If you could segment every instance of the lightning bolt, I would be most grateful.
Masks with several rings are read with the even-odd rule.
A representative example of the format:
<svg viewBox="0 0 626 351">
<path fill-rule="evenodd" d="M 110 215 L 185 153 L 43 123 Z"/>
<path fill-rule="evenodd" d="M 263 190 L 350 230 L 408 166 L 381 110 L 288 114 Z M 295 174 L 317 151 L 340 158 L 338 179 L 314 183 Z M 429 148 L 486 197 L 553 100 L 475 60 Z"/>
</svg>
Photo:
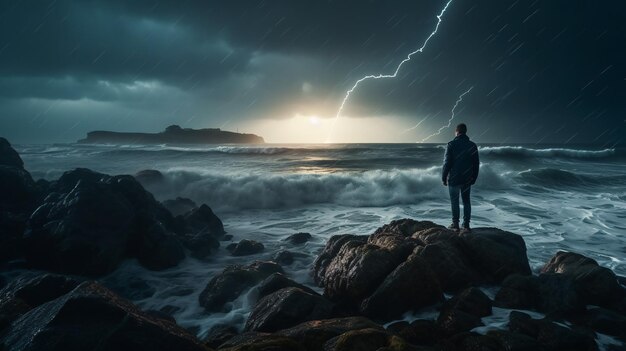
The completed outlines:
<svg viewBox="0 0 626 351">
<path fill-rule="evenodd" d="M 402 133 L 403 134 L 413 130 L 420 126 L 424 121 L 430 117 L 430 115 L 428 115 L 421 120 L 415 125 L 409 128 L 404 130 Z"/>
<path fill-rule="evenodd" d="M 454 118 L 455 111 L 456 109 L 463 100 L 463 97 L 469 93 L 475 87 L 472 87 L 468 89 L 464 93 L 460 95 L 453 107 L 452 110 L 452 115 L 448 121 L 448 124 L 440 128 L 434 133 L 421 140 L 422 143 L 431 138 L 442 133 L 440 132 L 445 129 L 450 127 Z"/>
<path fill-rule="evenodd" d="M 363 81 L 374 79 L 396 78 L 401 68 L 406 62 L 410 61 L 413 55 L 423 52 L 431 38 L 436 35 L 437 32 L 442 21 L 442 18 L 452 1 L 453 0 L 449 0 L 441 11 L 437 17 L 438 20 L 435 28 L 426 39 L 420 48 L 408 54 L 406 58 L 400 62 L 393 74 L 388 74 L 368 75 L 356 81 L 352 88 L 348 90 L 333 121 L 327 140 L 329 143 L 331 138 L 334 127 L 342 112 L 350 96 Z"/>
</svg>

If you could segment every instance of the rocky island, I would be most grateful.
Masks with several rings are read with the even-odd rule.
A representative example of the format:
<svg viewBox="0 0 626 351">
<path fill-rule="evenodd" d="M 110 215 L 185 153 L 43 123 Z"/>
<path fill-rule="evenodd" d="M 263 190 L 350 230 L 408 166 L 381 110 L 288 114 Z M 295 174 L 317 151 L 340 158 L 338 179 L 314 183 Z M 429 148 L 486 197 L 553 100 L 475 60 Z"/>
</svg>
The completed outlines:
<svg viewBox="0 0 626 351">
<path fill-rule="evenodd" d="M 135 133 L 123 132 L 101 131 L 93 131 L 88 133 L 86 138 L 78 141 L 80 143 L 107 144 L 260 144 L 264 143 L 263 138 L 257 135 L 223 131 L 218 128 L 195 129 L 183 128 L 177 125 L 171 125 L 162 132 L 156 133 Z"/>
<path fill-rule="evenodd" d="M 223 224 L 207 205 L 198 206 L 183 199 L 159 202 L 131 175 L 110 176 L 85 169 L 70 170 L 54 181 L 33 180 L 16 151 L 4 138 L 0 138 L 0 255 L 1 273 L 13 272 L 0 280 L 0 350 L 132 350 L 327 351 L 360 350 L 371 351 L 555 350 L 599 350 L 600 340 L 614 340 L 605 350 L 623 350 L 626 339 L 626 280 L 592 259 L 574 252 L 556 252 L 538 272 L 530 269 L 524 241 L 520 235 L 494 228 L 475 228 L 471 234 L 462 236 L 428 220 L 400 219 L 384 225 L 372 233 L 335 235 L 329 238 L 309 270 L 320 292 L 291 280 L 282 268 L 290 263 L 280 259 L 225 266 L 222 271 L 207 275 L 205 287 L 194 302 L 203 308 L 208 319 L 214 313 L 228 313 L 235 299 L 252 291 L 252 309 L 243 326 L 220 325 L 200 337 L 192 330 L 183 329 L 167 310 L 143 310 L 100 281 L 102 277 L 117 269 L 127 259 L 137 260 L 147 270 L 162 270 L 176 266 L 188 255 L 200 260 L 212 257 L 226 237 Z M 237 256 L 263 250 L 262 244 L 243 240 L 228 249 Z M 285 245 L 301 245 L 313 237 L 307 233 L 296 233 L 285 240 Z M 433 318 L 406 319 L 407 313 L 427 308 L 437 312 Z M 497 312 L 506 320 L 491 327 L 487 322 Z"/>
</svg>

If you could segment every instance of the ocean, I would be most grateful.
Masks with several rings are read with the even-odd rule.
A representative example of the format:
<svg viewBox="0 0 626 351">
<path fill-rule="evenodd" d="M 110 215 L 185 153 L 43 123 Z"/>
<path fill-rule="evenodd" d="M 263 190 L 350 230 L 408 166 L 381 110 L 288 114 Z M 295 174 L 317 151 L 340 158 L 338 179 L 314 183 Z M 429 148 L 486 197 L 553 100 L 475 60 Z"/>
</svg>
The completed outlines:
<svg viewBox="0 0 626 351">
<path fill-rule="evenodd" d="M 270 259 L 280 248 L 297 252 L 295 264 L 285 267 L 287 274 L 296 281 L 313 286 L 309 273 L 310 265 L 329 237 L 338 234 L 370 234 L 377 228 L 395 219 L 408 217 L 448 225 L 451 219 L 447 189 L 441 184 L 440 175 L 445 144 L 359 144 L 207 146 L 54 144 L 50 145 L 15 145 L 34 178 L 56 179 L 66 170 L 83 167 L 109 174 L 134 174 L 143 170 L 159 170 L 164 179 L 144 182 L 144 186 L 160 200 L 184 197 L 209 205 L 224 223 L 226 231 L 237 241 L 246 238 L 262 242 L 266 248 L 261 254 L 243 257 L 232 257 L 222 248 L 206 262 L 188 258 L 176 268 L 160 272 L 147 271 L 131 260 L 103 280 L 106 284 L 123 293 L 144 309 L 165 310 L 172 314 L 182 326 L 192 329 L 201 337 L 216 324 L 242 325 L 251 309 L 251 296 L 243 296 L 233 303 L 231 312 L 208 315 L 197 303 L 198 295 L 210 279 L 228 264 L 244 264 L 260 259 Z M 529 145 L 479 145 L 481 165 L 478 181 L 472 189 L 472 227 L 496 227 L 522 235 L 525 239 L 532 268 L 536 271 L 559 250 L 574 251 L 593 258 L 619 275 L 626 275 L 626 150 L 621 148 L 597 148 L 585 146 Z M 310 232 L 314 239 L 301 246 L 290 246 L 282 240 L 295 232 Z"/>
</svg>

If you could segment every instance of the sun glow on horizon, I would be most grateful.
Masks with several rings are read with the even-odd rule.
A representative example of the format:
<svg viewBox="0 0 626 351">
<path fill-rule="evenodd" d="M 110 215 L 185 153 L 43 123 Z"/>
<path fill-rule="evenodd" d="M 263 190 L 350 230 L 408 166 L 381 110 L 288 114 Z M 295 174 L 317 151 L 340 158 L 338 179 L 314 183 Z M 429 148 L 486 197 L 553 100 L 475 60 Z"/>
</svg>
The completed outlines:
<svg viewBox="0 0 626 351">
<path fill-rule="evenodd" d="M 394 116 L 368 117 L 344 117 L 337 121 L 330 116 L 324 116 L 316 114 L 307 114 L 295 113 L 292 118 L 282 119 L 261 119 L 250 122 L 246 129 L 263 137 L 267 143 L 308 143 L 321 144 L 344 143 L 362 143 L 415 142 L 415 138 L 409 133 L 401 134 L 403 122 Z M 335 128 L 332 141 L 327 140 L 328 132 L 331 128 Z"/>
</svg>

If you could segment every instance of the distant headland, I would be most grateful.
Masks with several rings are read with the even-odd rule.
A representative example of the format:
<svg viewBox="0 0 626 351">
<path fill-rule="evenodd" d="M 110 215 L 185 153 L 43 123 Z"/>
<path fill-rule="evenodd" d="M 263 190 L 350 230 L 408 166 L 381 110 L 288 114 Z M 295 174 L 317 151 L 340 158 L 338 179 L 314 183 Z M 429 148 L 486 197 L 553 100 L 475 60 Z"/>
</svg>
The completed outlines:
<svg viewBox="0 0 626 351">
<path fill-rule="evenodd" d="M 116 144 L 120 143 L 129 144 L 161 144 L 165 143 L 174 144 L 220 144 L 224 143 L 255 144 L 265 143 L 262 137 L 252 134 L 247 134 L 223 131 L 218 128 L 197 129 L 183 128 L 177 125 L 171 125 L 162 132 L 156 133 L 136 133 L 122 132 L 100 131 L 93 131 L 88 133 L 86 138 L 78 141 L 80 143 L 112 143 Z"/>
</svg>

